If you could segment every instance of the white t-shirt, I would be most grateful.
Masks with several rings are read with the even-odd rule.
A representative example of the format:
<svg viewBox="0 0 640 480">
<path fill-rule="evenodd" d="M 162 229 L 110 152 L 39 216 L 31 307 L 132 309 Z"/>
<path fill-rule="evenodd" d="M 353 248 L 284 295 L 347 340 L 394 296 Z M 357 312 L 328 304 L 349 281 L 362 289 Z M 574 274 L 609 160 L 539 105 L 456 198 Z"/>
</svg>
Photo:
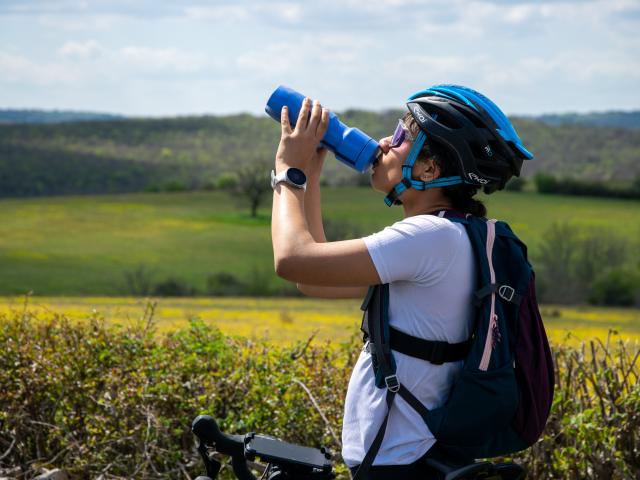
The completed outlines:
<svg viewBox="0 0 640 480">
<path fill-rule="evenodd" d="M 389 323 L 395 328 L 416 337 L 453 343 L 462 342 L 470 336 L 472 320 L 472 296 L 475 284 L 475 265 L 471 245 L 463 225 L 432 215 L 417 215 L 398 222 L 364 239 L 370 255 L 382 282 L 390 284 Z M 360 464 L 377 433 L 386 413 L 386 389 L 376 388 L 371 361 L 371 355 L 363 350 L 353 370 L 346 397 L 342 436 L 342 455 L 349 468 Z M 384 439 L 373 465 L 401 465 L 413 463 L 425 454 L 435 443 L 435 438 L 419 415 L 397 394 L 389 418 Z M 399 381 L 429 409 L 437 408 L 446 401 L 453 381 L 461 369 L 463 361 L 438 365 L 393 351 Z"/>
</svg>

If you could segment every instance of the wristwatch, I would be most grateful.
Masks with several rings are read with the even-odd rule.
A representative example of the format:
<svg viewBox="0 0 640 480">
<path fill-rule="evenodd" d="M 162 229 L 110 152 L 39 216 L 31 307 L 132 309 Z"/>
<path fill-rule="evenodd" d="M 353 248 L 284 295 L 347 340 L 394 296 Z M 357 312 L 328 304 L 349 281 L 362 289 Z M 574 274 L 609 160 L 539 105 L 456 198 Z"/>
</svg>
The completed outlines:
<svg viewBox="0 0 640 480">
<path fill-rule="evenodd" d="M 306 176 L 303 171 L 297 168 L 292 167 L 282 171 L 276 175 L 274 170 L 271 171 L 271 187 L 275 189 L 276 185 L 281 182 L 284 182 L 297 188 L 302 188 L 300 189 L 306 190 Z"/>
</svg>

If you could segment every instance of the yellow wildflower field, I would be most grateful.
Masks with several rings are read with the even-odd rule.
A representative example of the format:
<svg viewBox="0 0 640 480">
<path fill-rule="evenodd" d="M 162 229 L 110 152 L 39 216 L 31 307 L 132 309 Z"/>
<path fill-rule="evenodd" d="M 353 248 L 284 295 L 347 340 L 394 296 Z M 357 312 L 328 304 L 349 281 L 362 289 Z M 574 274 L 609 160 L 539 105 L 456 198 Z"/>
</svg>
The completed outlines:
<svg viewBox="0 0 640 480">
<path fill-rule="evenodd" d="M 314 335 L 315 341 L 337 343 L 349 341 L 359 333 L 361 314 L 359 300 L 324 300 L 301 298 L 254 298 L 250 297 L 172 298 L 87 297 L 0 297 L 0 316 L 15 311 L 29 310 L 41 317 L 60 313 L 72 320 L 83 321 L 93 314 L 115 324 L 127 325 L 144 319 L 149 308 L 154 307 L 153 318 L 156 329 L 159 333 L 170 332 L 185 326 L 191 318 L 198 318 L 208 324 L 217 325 L 225 334 L 267 340 L 282 345 L 303 341 Z M 640 342 L 640 310 L 583 306 L 558 306 L 542 305 L 541 310 L 550 340 L 554 343 L 577 343 L 597 338 L 605 341 L 611 329 L 619 338 Z"/>
</svg>

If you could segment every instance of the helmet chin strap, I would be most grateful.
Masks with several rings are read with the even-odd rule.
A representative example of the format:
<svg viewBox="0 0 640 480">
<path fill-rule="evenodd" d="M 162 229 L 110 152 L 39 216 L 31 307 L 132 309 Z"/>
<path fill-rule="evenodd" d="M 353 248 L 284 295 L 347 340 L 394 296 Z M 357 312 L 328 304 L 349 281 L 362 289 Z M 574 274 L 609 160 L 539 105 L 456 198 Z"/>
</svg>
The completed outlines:
<svg viewBox="0 0 640 480">
<path fill-rule="evenodd" d="M 384 200 L 386 206 L 398 205 L 402 204 L 400 197 L 407 189 L 412 188 L 419 190 L 425 190 L 431 188 L 435 188 L 464 183 L 460 176 L 453 176 L 440 178 L 427 182 L 412 179 L 412 168 L 426 140 L 426 134 L 421 130 L 416 138 L 407 158 L 402 168 L 403 178 L 387 195 Z"/>
</svg>

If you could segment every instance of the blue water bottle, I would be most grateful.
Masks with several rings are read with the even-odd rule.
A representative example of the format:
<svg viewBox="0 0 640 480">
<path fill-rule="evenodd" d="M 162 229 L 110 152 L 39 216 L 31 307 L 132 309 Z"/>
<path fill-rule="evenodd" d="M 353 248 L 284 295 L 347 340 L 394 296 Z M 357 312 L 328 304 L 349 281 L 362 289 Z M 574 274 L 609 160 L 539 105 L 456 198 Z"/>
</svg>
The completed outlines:
<svg viewBox="0 0 640 480">
<path fill-rule="evenodd" d="M 334 113 L 330 111 L 330 117 L 327 131 L 321 142 L 322 145 L 335 154 L 336 158 L 348 166 L 360 172 L 365 172 L 369 166 L 376 160 L 381 151 L 377 142 L 358 129 L 349 127 L 342 123 Z M 292 126 L 296 123 L 305 96 L 289 87 L 279 86 L 274 92 L 269 99 L 265 108 L 266 113 L 280 123 L 282 107 L 286 105 L 289 111 L 289 119 Z"/>
</svg>

